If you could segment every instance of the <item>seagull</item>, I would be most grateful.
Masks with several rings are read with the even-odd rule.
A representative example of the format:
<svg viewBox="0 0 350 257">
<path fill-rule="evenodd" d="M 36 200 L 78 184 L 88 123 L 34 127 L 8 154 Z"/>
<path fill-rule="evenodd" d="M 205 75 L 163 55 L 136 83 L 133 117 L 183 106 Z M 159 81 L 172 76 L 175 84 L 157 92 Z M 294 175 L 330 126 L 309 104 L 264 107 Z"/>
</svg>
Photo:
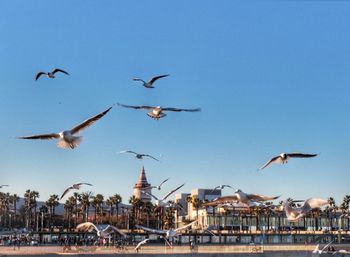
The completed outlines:
<svg viewBox="0 0 350 257">
<path fill-rule="evenodd" d="M 160 199 L 152 194 L 145 191 L 141 190 L 141 192 L 155 199 L 156 200 L 155 203 L 156 206 L 167 206 L 165 205 L 169 204 L 164 201 L 172 194 L 178 190 L 186 184 L 183 184 L 181 185 L 180 186 L 176 188 L 171 191 L 161 199 Z"/>
<path fill-rule="evenodd" d="M 171 244 L 169 244 L 168 240 L 178 235 L 179 235 L 180 231 L 184 230 L 190 227 L 195 223 L 198 221 L 196 220 L 182 227 L 176 229 L 162 230 L 154 229 L 138 225 L 136 225 L 136 228 L 138 228 L 148 232 L 154 234 L 162 235 L 164 239 L 165 239 L 169 246 L 171 246 Z"/>
<path fill-rule="evenodd" d="M 55 73 L 59 72 L 63 73 L 67 75 L 69 75 L 69 73 L 61 69 L 56 68 L 51 72 L 38 72 L 35 79 L 37 81 L 41 75 L 45 75 L 49 78 L 55 78 Z"/>
<path fill-rule="evenodd" d="M 293 158 L 308 158 L 315 157 L 318 155 L 316 154 L 312 154 L 294 153 L 281 153 L 280 155 L 276 156 L 271 159 L 258 170 L 261 170 L 265 168 L 271 164 L 274 163 L 284 164 L 288 162 L 288 159 Z"/>
<path fill-rule="evenodd" d="M 143 82 L 143 86 L 147 88 L 154 88 L 153 83 L 157 80 L 161 78 L 163 78 L 169 76 L 169 74 L 164 75 L 156 76 L 152 78 L 147 82 L 142 79 L 137 77 L 133 78 L 134 81 L 141 81 Z"/>
<path fill-rule="evenodd" d="M 161 190 L 161 186 L 170 179 L 168 178 L 164 180 L 157 186 L 151 186 L 144 188 L 146 189 L 151 188 L 155 188 L 159 190 Z"/>
<path fill-rule="evenodd" d="M 107 237 L 114 232 L 116 232 L 123 236 L 125 239 L 127 236 L 127 235 L 119 229 L 116 227 L 112 225 L 109 225 L 107 226 L 103 229 L 98 228 L 96 225 L 90 222 L 86 222 L 78 225 L 76 228 L 77 231 L 90 232 L 91 232 L 95 230 L 97 232 L 97 236 L 100 237 L 104 238 Z"/>
<path fill-rule="evenodd" d="M 40 139 L 42 140 L 59 139 L 57 146 L 61 148 L 69 148 L 73 149 L 77 147 L 81 142 L 83 137 L 74 135 L 78 133 L 90 126 L 109 112 L 112 107 L 111 107 L 106 110 L 84 121 L 70 130 L 66 130 L 58 133 L 45 134 L 28 136 L 20 137 L 17 138 L 20 139 Z"/>
<path fill-rule="evenodd" d="M 321 254 L 325 252 L 326 252 L 326 251 L 330 245 L 335 241 L 333 240 L 331 241 L 327 244 L 320 250 L 319 247 L 320 245 L 318 244 L 315 249 L 314 249 L 312 253 L 315 254 Z"/>
<path fill-rule="evenodd" d="M 60 200 L 71 190 L 73 189 L 78 190 L 80 189 L 81 185 L 85 185 L 92 186 L 92 184 L 86 183 L 75 183 L 77 184 L 72 184 L 74 185 L 67 187 L 69 188 L 66 188 L 62 195 L 61 194 Z"/>
<path fill-rule="evenodd" d="M 143 154 L 137 153 L 133 151 L 128 150 L 124 150 L 126 151 L 122 151 L 118 153 L 130 153 L 135 155 L 135 158 L 140 159 L 140 160 L 144 158 L 142 157 L 148 157 L 153 159 L 157 161 L 159 161 L 159 160 L 152 156 L 147 154 Z"/>
<path fill-rule="evenodd" d="M 314 209 L 317 209 L 324 205 L 325 205 L 329 204 L 328 200 L 326 200 L 315 198 L 310 198 L 306 200 L 305 200 L 301 207 L 294 208 L 290 206 L 290 202 L 288 201 L 284 201 L 282 205 L 282 206 L 285 211 L 288 221 L 292 222 L 296 222 L 306 215 L 308 213 Z"/>
<path fill-rule="evenodd" d="M 138 106 L 126 105 L 118 103 L 118 105 L 126 108 L 141 109 L 152 110 L 146 114 L 148 115 L 148 116 L 156 120 L 158 120 L 161 118 L 165 117 L 167 115 L 163 112 L 165 111 L 182 112 L 180 111 L 193 112 L 197 112 L 202 110 L 200 108 L 190 109 L 184 109 L 168 107 L 164 108 L 160 106 Z"/>
<path fill-rule="evenodd" d="M 232 186 L 228 185 L 218 185 L 220 186 L 216 186 L 209 194 L 209 195 L 215 191 L 215 190 L 220 189 L 221 190 L 225 188 L 226 187 L 230 187 L 228 188 L 234 189 Z"/>
<path fill-rule="evenodd" d="M 272 200 L 274 200 L 280 197 L 281 196 L 266 196 L 258 194 L 247 194 L 242 191 L 242 190 L 238 189 L 235 193 L 234 195 L 221 197 L 217 198 L 210 202 L 204 204 L 204 206 L 216 206 L 221 204 L 234 203 L 240 203 L 244 204 L 248 207 L 253 207 L 262 206 L 261 202 Z"/>
<path fill-rule="evenodd" d="M 0 185 L 0 188 L 7 187 L 10 185 Z"/>
<path fill-rule="evenodd" d="M 147 243 L 150 239 L 148 238 L 146 239 L 145 239 L 138 243 L 134 250 L 137 251 L 138 251 L 141 246 L 142 245 Z"/>
</svg>

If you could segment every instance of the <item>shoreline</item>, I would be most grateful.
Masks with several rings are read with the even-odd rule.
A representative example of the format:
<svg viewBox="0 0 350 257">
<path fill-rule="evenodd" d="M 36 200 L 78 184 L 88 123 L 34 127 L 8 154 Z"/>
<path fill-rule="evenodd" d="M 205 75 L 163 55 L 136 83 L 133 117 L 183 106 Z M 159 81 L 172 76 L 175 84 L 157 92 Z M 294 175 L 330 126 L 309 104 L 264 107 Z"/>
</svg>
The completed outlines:
<svg viewBox="0 0 350 257">
<path fill-rule="evenodd" d="M 64 252 L 62 246 L 24 246 L 19 249 L 13 250 L 13 246 L 4 246 L 0 247 L 0 257 L 11 256 L 44 256 L 48 257 L 62 255 L 82 255 L 87 256 L 91 255 L 108 256 L 117 254 L 134 256 L 135 255 L 152 256 L 154 257 L 166 255 L 170 257 L 174 257 L 198 255 L 211 257 L 222 256 L 244 256 L 252 254 L 259 256 L 286 256 L 284 257 L 294 256 L 303 257 L 312 255 L 312 251 L 315 249 L 316 245 L 301 245 L 289 244 L 287 245 L 198 245 L 192 250 L 190 250 L 189 246 L 175 246 L 172 248 L 166 247 L 163 245 L 149 245 L 142 247 L 138 254 L 136 253 L 133 246 L 129 246 L 122 250 L 119 250 L 114 247 L 79 247 L 71 246 L 70 250 Z M 336 246 L 337 249 L 350 249 L 350 244 L 341 244 Z M 350 256 L 349 250 L 344 256 Z"/>
</svg>

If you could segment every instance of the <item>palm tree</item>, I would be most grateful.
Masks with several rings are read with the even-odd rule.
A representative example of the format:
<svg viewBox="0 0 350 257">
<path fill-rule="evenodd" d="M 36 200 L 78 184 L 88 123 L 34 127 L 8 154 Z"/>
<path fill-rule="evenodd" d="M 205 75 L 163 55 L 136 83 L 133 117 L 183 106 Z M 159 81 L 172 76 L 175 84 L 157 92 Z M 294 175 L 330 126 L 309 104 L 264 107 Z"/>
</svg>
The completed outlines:
<svg viewBox="0 0 350 257">
<path fill-rule="evenodd" d="M 29 230 L 31 226 L 31 224 L 34 224 L 36 220 L 34 215 L 34 223 L 33 221 L 32 223 L 32 216 L 33 218 L 32 211 L 33 207 L 34 209 L 34 214 L 35 216 L 36 214 L 37 202 L 36 200 L 39 196 L 39 192 L 35 191 L 32 191 L 28 189 L 25 193 L 24 195 L 25 201 L 25 210 L 27 214 L 26 217 L 26 228 Z"/>
<path fill-rule="evenodd" d="M 122 197 L 118 194 L 115 194 L 113 197 L 113 201 L 115 205 L 116 209 L 116 214 L 117 218 L 116 223 L 118 226 L 118 221 L 119 209 L 119 205 L 122 201 Z"/>
<path fill-rule="evenodd" d="M 11 197 L 11 203 L 13 206 L 14 216 L 13 221 L 15 225 L 17 222 L 17 202 L 18 202 L 20 198 L 17 194 L 13 194 Z"/>
<path fill-rule="evenodd" d="M 129 202 L 132 206 L 132 213 L 130 222 L 132 226 L 131 227 L 133 228 L 135 224 L 135 223 L 139 223 L 139 209 L 142 202 L 138 197 L 137 199 L 134 195 L 130 197 Z"/>
<path fill-rule="evenodd" d="M 59 196 L 55 194 L 54 194 L 49 197 L 49 198 L 45 203 L 45 204 L 48 209 L 50 217 L 49 222 L 50 226 L 52 226 L 52 219 L 55 215 L 55 209 L 59 204 Z"/>
<path fill-rule="evenodd" d="M 104 201 L 104 196 L 101 194 L 97 194 L 96 196 L 92 197 L 92 206 L 94 207 L 95 211 L 95 215 L 94 220 L 95 218 L 95 223 L 100 223 L 102 218 L 102 214 L 103 208 L 102 210 L 102 205 Z M 98 222 L 97 217 L 99 214 L 100 219 Z"/>
<path fill-rule="evenodd" d="M 89 209 L 91 202 L 90 204 L 90 200 L 92 193 L 90 192 L 85 192 L 79 195 L 81 196 L 79 197 L 81 208 L 84 214 L 84 222 L 87 222 L 88 220 Z"/>
<path fill-rule="evenodd" d="M 73 213 L 75 205 L 76 205 L 76 199 L 73 195 L 66 200 L 66 201 L 64 205 L 65 212 L 68 222 L 68 226 L 67 231 L 70 231 L 71 227 L 71 217 Z"/>
<path fill-rule="evenodd" d="M 326 213 L 329 225 L 331 232 L 333 229 L 333 218 L 338 208 L 336 205 L 335 200 L 333 197 L 330 197 L 328 198 L 329 206 L 326 207 L 324 211 Z"/>
<path fill-rule="evenodd" d="M 346 195 L 343 199 L 343 201 L 340 206 L 341 207 L 339 207 L 342 212 L 343 215 L 344 213 L 344 215 L 349 213 L 350 196 L 350 195 Z M 349 218 L 347 218 L 347 230 L 349 230 Z M 343 217 L 342 219 L 342 224 L 343 222 Z M 348 216 L 347 214 L 346 217 Z"/>
<path fill-rule="evenodd" d="M 111 225 L 111 217 L 113 214 L 113 207 L 114 203 L 113 198 L 111 195 L 106 201 L 107 202 L 105 202 L 108 207 L 109 205 L 109 222 Z"/>
</svg>

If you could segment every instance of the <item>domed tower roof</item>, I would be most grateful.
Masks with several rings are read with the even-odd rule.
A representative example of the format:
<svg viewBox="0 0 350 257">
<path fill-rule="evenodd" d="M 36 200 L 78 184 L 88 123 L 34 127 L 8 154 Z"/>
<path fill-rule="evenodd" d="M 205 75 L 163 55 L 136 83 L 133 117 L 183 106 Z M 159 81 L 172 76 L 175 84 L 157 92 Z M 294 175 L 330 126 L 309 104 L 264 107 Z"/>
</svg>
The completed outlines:
<svg viewBox="0 0 350 257">
<path fill-rule="evenodd" d="M 148 202 L 152 200 L 150 196 L 144 193 L 145 192 L 149 193 L 150 194 L 152 193 L 152 189 L 150 184 L 148 183 L 145 172 L 144 166 L 142 166 L 141 171 L 141 172 L 137 181 L 135 184 L 134 189 L 134 196 L 139 199 L 145 202 Z"/>
<path fill-rule="evenodd" d="M 138 180 L 135 184 L 134 188 L 142 188 L 149 187 L 150 185 L 147 180 L 145 172 L 144 166 L 142 166 L 140 175 L 139 176 Z"/>
</svg>

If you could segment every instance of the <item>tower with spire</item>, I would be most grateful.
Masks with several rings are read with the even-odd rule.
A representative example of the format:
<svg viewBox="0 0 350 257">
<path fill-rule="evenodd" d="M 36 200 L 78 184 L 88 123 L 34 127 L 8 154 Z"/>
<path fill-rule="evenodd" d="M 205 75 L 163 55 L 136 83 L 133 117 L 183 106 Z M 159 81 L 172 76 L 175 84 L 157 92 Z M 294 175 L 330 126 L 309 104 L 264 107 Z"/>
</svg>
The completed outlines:
<svg viewBox="0 0 350 257">
<path fill-rule="evenodd" d="M 144 166 L 142 166 L 140 175 L 139 176 L 138 180 L 135 184 L 134 188 L 134 192 L 133 195 L 137 198 L 144 202 L 148 202 L 151 201 L 151 197 L 150 196 L 146 194 L 141 192 L 142 191 L 144 191 L 151 194 L 152 193 L 152 189 L 150 184 L 148 183 L 145 172 Z"/>
</svg>

